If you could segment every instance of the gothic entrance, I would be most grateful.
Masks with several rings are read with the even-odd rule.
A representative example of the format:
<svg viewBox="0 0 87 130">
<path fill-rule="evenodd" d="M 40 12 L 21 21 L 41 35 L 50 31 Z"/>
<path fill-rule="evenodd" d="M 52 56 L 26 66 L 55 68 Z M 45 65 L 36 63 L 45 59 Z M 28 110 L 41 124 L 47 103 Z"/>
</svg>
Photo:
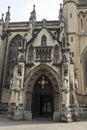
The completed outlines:
<svg viewBox="0 0 87 130">
<path fill-rule="evenodd" d="M 53 114 L 54 109 L 53 105 L 54 107 L 54 100 L 53 91 L 53 87 L 51 81 L 49 79 L 46 75 L 41 75 L 36 81 L 34 85 L 32 97 L 32 114 L 33 118 L 38 117 L 42 117 L 51 118 Z"/>
</svg>

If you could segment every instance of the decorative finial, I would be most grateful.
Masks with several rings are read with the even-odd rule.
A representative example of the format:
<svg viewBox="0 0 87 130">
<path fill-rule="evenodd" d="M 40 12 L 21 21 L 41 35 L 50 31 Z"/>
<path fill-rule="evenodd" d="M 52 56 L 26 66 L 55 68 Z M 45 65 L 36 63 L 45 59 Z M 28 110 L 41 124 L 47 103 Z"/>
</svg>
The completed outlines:
<svg viewBox="0 0 87 130">
<path fill-rule="evenodd" d="M 33 6 L 33 10 L 35 10 L 35 3 Z"/>
<path fill-rule="evenodd" d="M 8 12 L 10 12 L 10 6 L 8 6 Z"/>
<path fill-rule="evenodd" d="M 61 2 L 60 4 L 60 9 L 63 9 Z"/>
<path fill-rule="evenodd" d="M 7 29 L 9 25 L 10 17 L 10 6 L 8 6 L 8 11 L 6 12 L 5 23 L 5 29 Z"/>
<path fill-rule="evenodd" d="M 34 28 L 35 24 L 36 16 L 35 5 L 33 5 L 33 11 L 31 13 L 29 21 L 30 19 L 30 24 L 31 22 Z"/>
</svg>

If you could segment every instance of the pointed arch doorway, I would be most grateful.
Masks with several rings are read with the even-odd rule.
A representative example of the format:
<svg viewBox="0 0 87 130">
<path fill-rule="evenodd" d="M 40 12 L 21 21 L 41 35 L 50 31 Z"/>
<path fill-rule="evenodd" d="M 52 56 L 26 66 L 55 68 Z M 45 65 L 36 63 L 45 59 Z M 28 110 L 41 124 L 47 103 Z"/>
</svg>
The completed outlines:
<svg viewBox="0 0 87 130">
<path fill-rule="evenodd" d="M 48 118 L 52 118 L 54 109 L 54 99 L 53 92 L 53 88 L 52 84 L 50 80 L 47 76 L 43 74 L 44 75 L 42 75 L 38 78 L 34 84 L 32 98 L 32 114 L 33 118 L 38 117 L 44 118 L 42 117 Z"/>
</svg>

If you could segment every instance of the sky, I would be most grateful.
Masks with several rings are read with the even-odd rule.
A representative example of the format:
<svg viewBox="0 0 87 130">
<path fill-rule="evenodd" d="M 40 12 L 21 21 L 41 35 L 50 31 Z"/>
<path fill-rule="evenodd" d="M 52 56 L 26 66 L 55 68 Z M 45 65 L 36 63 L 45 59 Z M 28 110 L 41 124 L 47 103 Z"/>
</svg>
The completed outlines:
<svg viewBox="0 0 87 130">
<path fill-rule="evenodd" d="M 58 19 L 58 15 L 59 11 L 60 3 L 62 3 L 62 0 L 0 0 L 0 15 L 2 15 L 3 12 L 4 14 L 4 18 L 5 20 L 5 16 L 8 9 L 8 6 L 12 7 L 10 9 L 10 15 L 11 13 L 10 20 L 11 22 L 28 21 L 30 16 L 30 12 L 33 10 L 33 6 L 35 3 L 36 7 L 35 6 L 36 13 L 36 17 L 38 21 L 44 19 L 44 18 L 48 20 L 56 20 Z M 1 16 L 0 17 L 1 19 Z"/>
</svg>

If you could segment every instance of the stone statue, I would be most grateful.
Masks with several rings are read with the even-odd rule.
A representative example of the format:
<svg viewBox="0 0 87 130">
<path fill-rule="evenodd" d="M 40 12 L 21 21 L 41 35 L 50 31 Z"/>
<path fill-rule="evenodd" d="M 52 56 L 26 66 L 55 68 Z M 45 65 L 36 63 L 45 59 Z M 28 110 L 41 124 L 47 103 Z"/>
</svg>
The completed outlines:
<svg viewBox="0 0 87 130">
<path fill-rule="evenodd" d="M 63 82 L 63 89 L 66 90 L 67 90 L 68 86 L 68 78 L 69 77 L 65 76 Z"/>
<path fill-rule="evenodd" d="M 64 70 L 64 74 L 63 85 L 63 90 L 67 91 L 68 85 L 68 66 L 65 66 Z"/>
<path fill-rule="evenodd" d="M 10 90 L 12 87 L 13 79 L 11 77 L 10 82 Z"/>
<path fill-rule="evenodd" d="M 60 42 L 62 42 L 63 36 L 63 32 L 60 32 L 59 39 Z"/>
<path fill-rule="evenodd" d="M 77 70 L 76 67 L 74 71 L 75 75 L 74 73 L 75 79 L 75 90 L 77 93 L 78 89 L 78 83 L 77 74 Z"/>
<path fill-rule="evenodd" d="M 17 78 L 16 87 L 17 89 L 21 88 L 21 79 Z"/>
<path fill-rule="evenodd" d="M 22 66 L 20 65 L 19 64 L 17 70 L 18 76 L 22 76 Z"/>
<path fill-rule="evenodd" d="M 76 76 L 75 78 L 75 90 L 77 93 L 78 89 L 78 81 Z"/>
</svg>

